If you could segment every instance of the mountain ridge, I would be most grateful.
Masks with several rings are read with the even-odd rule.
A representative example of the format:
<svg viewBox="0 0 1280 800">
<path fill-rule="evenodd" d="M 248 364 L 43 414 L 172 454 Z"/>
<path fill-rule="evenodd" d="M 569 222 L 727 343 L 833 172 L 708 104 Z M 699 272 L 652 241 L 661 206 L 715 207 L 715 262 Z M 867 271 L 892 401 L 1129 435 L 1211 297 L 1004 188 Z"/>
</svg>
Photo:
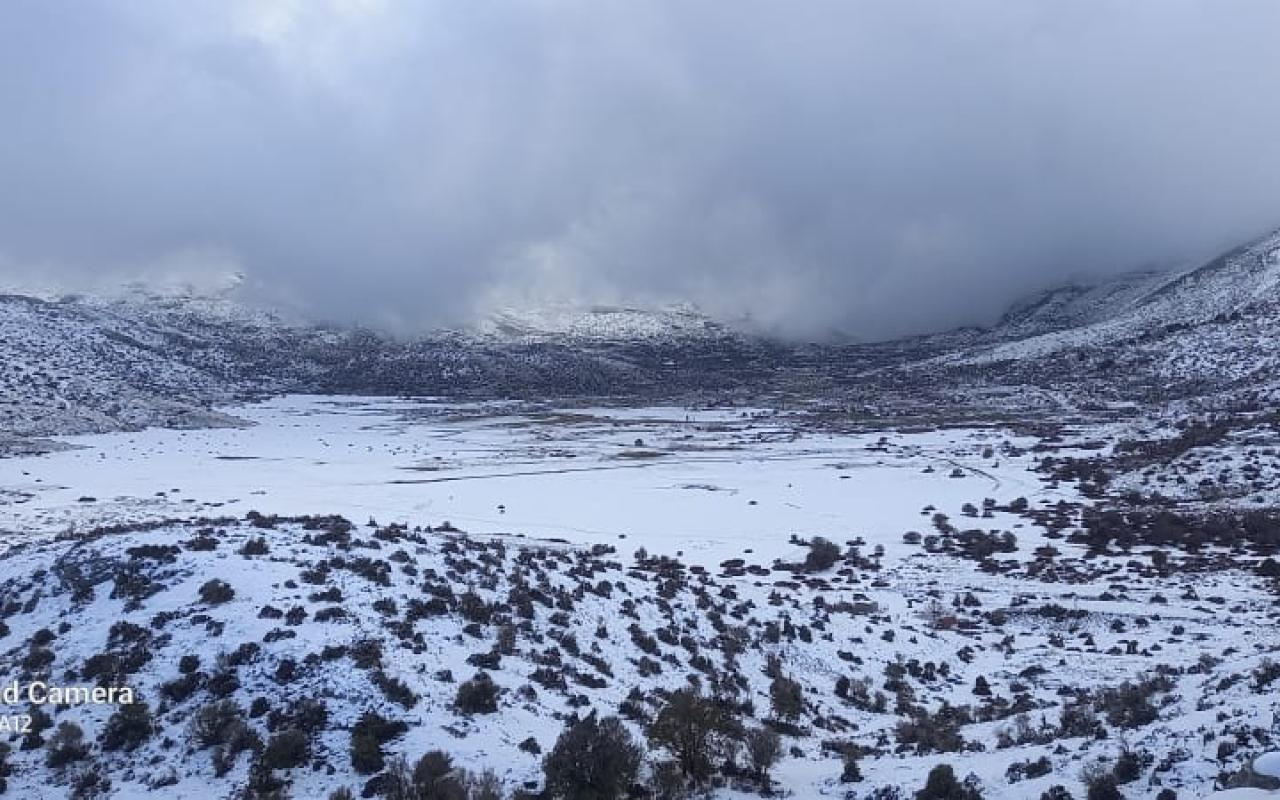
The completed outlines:
<svg viewBox="0 0 1280 800">
<path fill-rule="evenodd" d="M 771 393 L 833 397 L 915 392 L 924 406 L 944 382 L 957 397 L 965 386 L 1022 385 L 1060 392 L 1088 401 L 1212 396 L 1249 387 L 1273 395 L 1280 361 L 1270 344 L 1280 338 L 1280 231 L 1273 231 L 1194 268 L 1164 272 L 1142 271 L 1091 284 L 1072 283 L 1015 303 L 996 325 L 873 344 L 787 343 L 715 321 L 689 304 L 656 309 L 615 306 L 502 309 L 475 325 L 402 340 L 369 329 L 314 326 L 236 303 L 224 294 L 176 293 L 46 298 L 0 294 L 0 432 L 25 437 L 146 427 L 234 424 L 234 419 L 214 409 L 265 395 L 293 392 L 547 398 Z"/>
</svg>

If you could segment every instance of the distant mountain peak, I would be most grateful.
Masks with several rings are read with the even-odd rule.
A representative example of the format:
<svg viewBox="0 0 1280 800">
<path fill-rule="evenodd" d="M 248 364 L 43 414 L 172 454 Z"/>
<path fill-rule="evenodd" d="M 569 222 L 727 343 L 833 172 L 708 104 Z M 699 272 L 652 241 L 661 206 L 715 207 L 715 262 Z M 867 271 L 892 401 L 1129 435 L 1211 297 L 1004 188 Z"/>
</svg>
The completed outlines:
<svg viewBox="0 0 1280 800">
<path fill-rule="evenodd" d="M 534 307 L 503 306 L 494 309 L 464 332 L 479 338 L 506 341 L 539 341 L 551 339 L 606 342 L 719 337 L 729 334 L 728 329 L 704 314 L 693 304 L 681 303 L 659 307 L 645 308 L 632 306 L 602 305 L 546 304 Z"/>
</svg>

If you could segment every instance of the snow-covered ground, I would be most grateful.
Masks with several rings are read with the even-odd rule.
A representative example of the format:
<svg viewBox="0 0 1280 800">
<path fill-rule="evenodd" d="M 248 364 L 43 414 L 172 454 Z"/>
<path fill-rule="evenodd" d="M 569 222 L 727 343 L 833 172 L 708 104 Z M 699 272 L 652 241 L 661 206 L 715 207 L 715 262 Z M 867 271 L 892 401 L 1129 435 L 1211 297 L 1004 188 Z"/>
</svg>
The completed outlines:
<svg viewBox="0 0 1280 800">
<path fill-rule="evenodd" d="M 800 421 L 757 409 L 589 408 L 532 410 L 510 404 L 454 405 L 424 401 L 294 396 L 234 410 L 253 427 L 179 431 L 157 429 L 59 438 L 79 448 L 39 457 L 0 459 L 0 532 L 13 539 L 125 521 L 258 511 L 283 514 L 338 513 L 357 521 L 451 524 L 472 533 L 507 533 L 684 553 L 690 561 L 712 565 L 752 547 L 759 556 L 794 555 L 790 534 L 845 540 L 860 535 L 898 555 L 903 532 L 926 523 L 918 514 L 925 503 L 952 509 L 990 497 L 1002 503 L 1042 491 L 1026 456 L 1006 456 L 1009 447 L 1025 447 L 1030 440 L 991 430 L 944 430 L 920 433 L 833 434 L 803 430 Z M 1074 498 L 1066 489 L 1045 496 Z"/>
<path fill-rule="evenodd" d="M 214 774 L 208 752 L 189 745 L 189 719 L 233 675 L 229 696 L 246 709 L 260 696 L 287 710 L 304 698 L 323 698 L 330 717 L 311 743 L 313 759 L 333 770 L 282 770 L 296 797 L 316 797 L 369 779 L 350 770 L 350 728 L 365 709 L 407 722 L 409 730 L 388 744 L 388 755 L 444 748 L 470 769 L 495 768 L 509 789 L 539 780 L 541 758 L 520 746 L 532 737 L 545 754 L 581 702 L 612 715 L 634 688 L 651 714 L 658 690 L 680 687 L 695 671 L 734 677 L 758 724 L 770 717 L 769 657 L 804 688 L 804 709 L 773 779 L 794 797 L 867 797 L 879 786 L 914 792 L 937 763 L 975 776 L 987 798 L 1036 798 L 1056 784 L 1083 798 L 1082 770 L 1138 753 L 1141 778 L 1123 786 L 1126 797 L 1151 797 L 1171 786 L 1184 798 L 1208 795 L 1218 775 L 1246 763 L 1275 723 L 1270 661 L 1280 649 L 1272 597 L 1247 556 L 1216 571 L 1155 570 L 1147 548 L 1090 557 L 1035 515 L 1060 515 L 1067 530 L 1079 524 L 1076 486 L 1035 473 L 1038 439 L 991 427 L 837 434 L 809 417 L 759 408 L 591 407 L 293 396 L 228 411 L 254 424 L 237 428 L 147 431 L 59 437 L 69 450 L 0 460 L 0 584 L 2 684 L 45 670 L 83 682 L 97 653 L 149 653 L 127 678 L 147 696 L 169 748 L 156 735 L 136 751 L 92 751 L 114 781 L 107 797 L 186 797 L 231 791 L 247 779 L 247 754 L 225 775 Z M 469 592 L 497 608 L 531 583 L 557 602 L 538 606 L 489 672 L 503 691 L 499 717 L 461 714 L 451 706 L 458 684 L 476 671 L 468 658 L 498 647 L 501 625 L 475 622 L 456 597 Z M 23 797 L 64 797 L 77 772 L 44 768 L 41 751 L 20 750 L 14 736 L 9 783 Z M 1017 548 L 980 561 L 926 544 L 948 524 L 1014 536 Z M 960 750 L 913 745 L 899 725 L 949 707 L 967 707 Z M 1146 679 L 1154 719 L 1112 721 L 1119 687 Z M 313 538 L 333 524 L 257 520 L 250 512 L 293 517 L 338 514 L 355 524 L 342 547 Z M 841 545 L 838 563 L 809 573 L 797 566 L 815 536 Z M 111 709 L 74 705 L 55 714 L 99 738 Z M 1102 736 L 1068 731 L 1062 718 L 1066 707 L 1094 709 Z M 353 666 L 344 649 L 374 637 L 383 649 L 376 668 Z M 860 748 L 861 781 L 845 783 L 832 745 Z M 228 581 L 235 596 L 222 603 L 201 603 L 198 589 L 213 578 Z M 179 658 L 200 655 L 191 695 L 163 687 L 181 679 Z M 410 608 L 447 587 L 451 598 L 437 613 L 410 616 Z M 379 683 L 388 676 L 406 685 L 417 700 L 401 703 Z M 282 623 L 265 608 L 306 611 L 303 622 Z M 679 555 L 679 581 L 653 558 Z M 866 698 L 837 687 L 841 677 L 867 686 Z M 567 677 L 568 688 L 545 684 L 547 671 Z M 1048 766 L 1048 774 L 1020 774 L 1033 761 Z M 239 553 L 261 535 L 265 553 Z M 110 524 L 130 530 L 85 537 Z"/>
</svg>

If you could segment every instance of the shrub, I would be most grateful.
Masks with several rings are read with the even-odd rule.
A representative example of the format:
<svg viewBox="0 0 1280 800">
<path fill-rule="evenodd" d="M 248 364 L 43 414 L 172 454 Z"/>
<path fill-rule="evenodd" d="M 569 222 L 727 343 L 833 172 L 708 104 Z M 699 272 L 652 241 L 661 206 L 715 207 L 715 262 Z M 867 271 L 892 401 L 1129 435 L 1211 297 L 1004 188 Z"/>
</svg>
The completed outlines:
<svg viewBox="0 0 1280 800">
<path fill-rule="evenodd" d="M 492 619 L 493 607 L 472 590 L 458 596 L 458 610 L 461 616 L 468 621 L 484 625 L 489 624 Z"/>
<path fill-rule="evenodd" d="M 467 800 L 468 796 L 466 773 L 454 768 L 451 757 L 441 751 L 430 751 L 419 759 L 412 772 L 412 787 L 417 791 L 413 796 L 422 800 Z"/>
<path fill-rule="evenodd" d="M 372 711 L 363 714 L 352 729 L 351 746 L 351 759 L 353 767 L 359 774 L 372 774 L 383 769 L 385 762 L 382 745 L 407 731 L 407 726 L 404 722 L 389 720 Z"/>
<path fill-rule="evenodd" d="M 1052 764 L 1046 756 L 1040 756 L 1036 761 L 1028 760 L 1011 763 L 1006 770 L 1006 779 L 1012 784 L 1024 779 L 1033 779 L 1049 774 L 1052 770 Z"/>
<path fill-rule="evenodd" d="M 1254 691 L 1261 692 L 1280 678 L 1280 663 L 1275 662 L 1268 658 L 1264 658 L 1253 672 L 1254 683 L 1253 685 Z"/>
<path fill-rule="evenodd" d="M 285 781 L 275 777 L 272 770 L 264 766 L 261 761 L 256 761 L 250 765 L 247 782 L 239 796 L 248 800 L 288 800 Z"/>
<path fill-rule="evenodd" d="M 108 751 L 120 749 L 132 751 L 153 734 L 153 722 L 151 713 L 146 703 L 137 702 L 131 704 L 121 705 L 105 724 L 99 739 L 102 749 Z"/>
<path fill-rule="evenodd" d="M 221 698 L 226 698 L 240 688 L 240 682 L 234 669 L 222 669 L 210 676 L 206 681 L 206 687 L 213 696 Z"/>
<path fill-rule="evenodd" d="M 261 764 L 268 769 L 291 769 L 302 765 L 308 758 L 310 751 L 310 740 L 304 732 L 296 729 L 287 729 L 271 736 L 262 754 Z"/>
<path fill-rule="evenodd" d="M 953 768 L 948 764 L 939 764 L 932 769 L 927 778 L 925 787 L 915 794 L 916 800 L 981 800 L 981 795 L 975 787 L 961 782 L 956 778 Z"/>
<path fill-rule="evenodd" d="M 895 735 L 899 744 L 914 746 L 915 752 L 921 754 L 932 752 L 955 752 L 964 748 L 965 744 L 960 728 L 960 720 L 955 708 L 945 706 L 932 715 L 925 710 L 919 710 L 908 719 L 900 721 L 895 727 Z"/>
<path fill-rule="evenodd" d="M 1111 774 L 1107 773 L 1094 777 L 1087 782 L 1087 800 L 1124 800 L 1123 795 L 1120 791 L 1114 778 Z"/>
<path fill-rule="evenodd" d="M 88 755 L 88 745 L 84 742 L 83 731 L 76 723 L 64 721 L 59 723 L 56 729 L 47 742 L 46 764 L 50 767 L 61 767 L 73 762 L 83 759 Z"/>
<path fill-rule="evenodd" d="M 110 792 L 111 788 L 111 781 L 105 775 L 101 766 L 91 763 L 80 770 L 71 777 L 69 784 L 71 800 L 85 800 L 100 797 Z"/>
<path fill-rule="evenodd" d="M 661 800 L 684 800 L 690 796 L 687 780 L 680 765 L 675 760 L 666 760 L 657 763 L 652 767 L 650 781 L 653 786 L 655 797 Z"/>
<path fill-rule="evenodd" d="M 610 800 L 624 796 L 634 779 L 642 757 L 640 748 L 617 717 L 607 717 L 600 721 L 594 712 L 584 719 L 573 721 L 561 734 L 543 764 L 547 790 L 555 797 L 567 800 Z"/>
<path fill-rule="evenodd" d="M 1145 764 L 1143 752 L 1125 749 L 1118 756 L 1112 770 L 1112 776 L 1118 785 L 1134 782 L 1140 777 Z"/>
<path fill-rule="evenodd" d="M 227 699 L 204 705 L 194 716 L 191 723 L 191 734 L 200 748 L 214 748 L 213 763 L 215 774 L 220 776 L 226 774 L 234 765 L 239 753 L 248 750 L 257 751 L 261 746 L 261 740 L 256 731 L 248 725 L 239 707 L 234 701 Z"/>
<path fill-rule="evenodd" d="M 402 681 L 387 674 L 381 670 L 376 670 L 372 677 L 373 682 L 379 687 L 388 700 L 395 702 L 407 709 L 413 708 L 418 702 L 418 695 Z"/>
<path fill-rule="evenodd" d="M 313 619 L 317 622 L 326 622 L 348 618 L 348 613 L 344 607 L 340 606 L 330 606 L 316 611 Z"/>
<path fill-rule="evenodd" d="M 124 599 L 128 602 L 126 608 L 136 608 L 140 606 L 140 601 L 144 600 L 159 592 L 164 588 L 162 584 L 154 581 L 139 567 L 135 563 L 119 568 L 113 576 L 113 589 L 110 596 L 114 599 Z"/>
<path fill-rule="evenodd" d="M 232 600 L 235 594 L 234 590 L 227 582 L 217 579 L 212 579 L 203 584 L 199 589 L 199 595 L 202 601 L 211 605 L 219 604 Z"/>
<path fill-rule="evenodd" d="M 287 713 L 271 712 L 272 723 L 270 728 L 294 728 L 310 735 L 314 735 L 324 730 L 330 713 L 323 699 L 305 698 L 294 703 Z"/>
<path fill-rule="evenodd" d="M 838 545 L 822 537 L 815 537 L 810 544 L 810 549 L 805 559 L 804 566 L 806 572 L 822 572 L 834 566 L 840 558 L 840 549 Z"/>
<path fill-rule="evenodd" d="M 1158 711 L 1149 699 L 1157 688 L 1155 682 L 1149 681 L 1137 684 L 1126 681 L 1116 688 L 1100 693 L 1098 702 L 1105 713 L 1109 724 L 1128 729 L 1140 727 L 1155 721 L 1158 717 Z"/>
<path fill-rule="evenodd" d="M 253 556 L 266 555 L 269 551 L 265 538 L 260 536 L 260 537 L 250 539 L 244 544 L 240 550 L 241 554 L 247 557 Z"/>
<path fill-rule="evenodd" d="M 357 668 L 364 669 L 371 669 L 380 665 L 382 657 L 382 650 L 381 643 L 376 639 L 361 639 L 350 646 L 348 653 Z"/>
<path fill-rule="evenodd" d="M 1102 724 L 1091 707 L 1083 703 L 1064 705 L 1061 710 L 1060 723 L 1061 734 L 1065 737 L 1094 737 L 1102 731 Z"/>
<path fill-rule="evenodd" d="M 479 671 L 473 678 L 459 685 L 455 700 L 455 708 L 462 713 L 469 714 L 487 714 L 496 712 L 499 689 L 487 673 Z"/>
<path fill-rule="evenodd" d="M 218 546 L 218 540 L 204 532 L 199 532 L 196 536 L 184 543 L 188 550 L 195 552 L 206 552 L 215 550 Z"/>
<path fill-rule="evenodd" d="M 353 769 L 360 774 L 371 774 L 381 771 L 385 765 L 385 758 L 380 740 L 371 732 L 354 730 L 351 737 L 350 754 Z"/>
<path fill-rule="evenodd" d="M 489 769 L 485 769 L 478 775 L 469 775 L 468 782 L 469 800 L 503 800 L 504 794 L 502 781 L 495 772 Z"/>
<path fill-rule="evenodd" d="M 227 733 L 234 722 L 243 718 L 241 710 L 235 702 L 229 699 L 210 703 L 204 706 L 194 715 L 191 725 L 191 733 L 200 747 L 211 747 L 225 742 Z"/>
<path fill-rule="evenodd" d="M 41 670 L 53 663 L 55 659 L 55 653 L 48 647 L 32 646 L 21 662 L 21 666 L 27 671 L 34 672 Z"/>
<path fill-rule="evenodd" d="M 38 705 L 29 705 L 27 713 L 30 718 L 28 728 L 21 742 L 20 750 L 25 751 L 33 750 L 44 745 L 46 741 L 42 734 L 53 725 L 53 719 Z"/>
</svg>

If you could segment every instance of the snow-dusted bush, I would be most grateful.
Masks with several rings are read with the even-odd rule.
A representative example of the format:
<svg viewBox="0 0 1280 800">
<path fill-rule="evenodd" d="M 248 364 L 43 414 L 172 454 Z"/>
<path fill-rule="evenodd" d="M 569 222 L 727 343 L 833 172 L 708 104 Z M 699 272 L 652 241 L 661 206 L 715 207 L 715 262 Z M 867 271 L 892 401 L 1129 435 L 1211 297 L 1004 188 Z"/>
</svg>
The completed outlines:
<svg viewBox="0 0 1280 800">
<path fill-rule="evenodd" d="M 543 764 L 547 791 L 554 797 L 566 800 L 611 800 L 625 795 L 634 779 L 643 755 L 641 749 L 617 717 L 598 718 L 594 712 L 586 718 L 572 721 L 559 737 Z"/>
<path fill-rule="evenodd" d="M 497 709 L 497 701 L 500 690 L 487 673 L 479 671 L 473 678 L 459 685 L 455 700 L 455 708 L 460 712 L 466 714 L 482 714 L 495 713 Z"/>
<path fill-rule="evenodd" d="M 235 595 L 234 589 L 227 582 L 217 579 L 210 579 L 199 588 L 199 595 L 202 601 L 211 605 L 219 604 L 230 601 Z"/>
</svg>

